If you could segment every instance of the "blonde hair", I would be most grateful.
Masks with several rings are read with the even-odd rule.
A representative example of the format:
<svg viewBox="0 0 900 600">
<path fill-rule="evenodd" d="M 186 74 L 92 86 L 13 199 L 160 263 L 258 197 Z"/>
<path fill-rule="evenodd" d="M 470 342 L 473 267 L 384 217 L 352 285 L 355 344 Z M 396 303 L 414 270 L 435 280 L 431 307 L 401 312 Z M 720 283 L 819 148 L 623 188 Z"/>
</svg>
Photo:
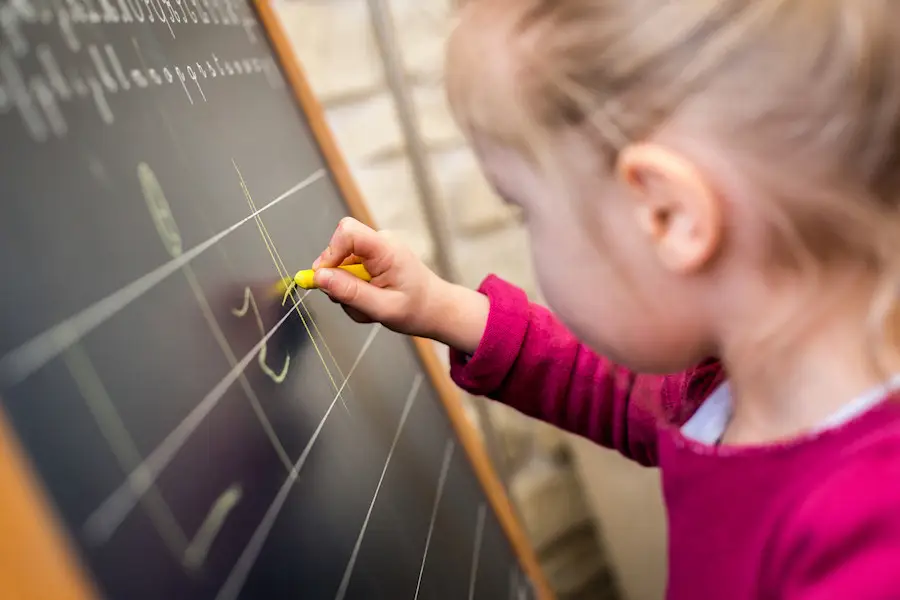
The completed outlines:
<svg viewBox="0 0 900 600">
<path fill-rule="evenodd" d="M 727 146 L 742 170 L 779 200 L 764 208 L 771 217 L 773 257 L 795 265 L 840 260 L 858 261 L 879 275 L 881 284 L 872 309 L 873 329 L 883 333 L 886 320 L 895 314 L 900 283 L 900 3 L 895 0 L 472 0 L 464 3 L 460 25 L 450 39 L 446 68 L 449 100 L 456 119 L 467 135 L 484 137 L 518 150 L 541 167 L 550 169 L 549 140 L 564 129 L 583 131 L 613 166 L 621 149 L 649 136 L 690 108 L 702 112 L 703 128 Z"/>
</svg>

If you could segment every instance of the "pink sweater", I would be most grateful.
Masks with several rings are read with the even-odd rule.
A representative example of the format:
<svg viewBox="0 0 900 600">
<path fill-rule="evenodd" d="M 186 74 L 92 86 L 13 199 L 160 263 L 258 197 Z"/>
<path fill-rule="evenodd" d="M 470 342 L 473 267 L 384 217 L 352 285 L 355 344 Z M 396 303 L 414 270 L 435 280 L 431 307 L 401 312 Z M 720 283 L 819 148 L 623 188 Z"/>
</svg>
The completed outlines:
<svg viewBox="0 0 900 600">
<path fill-rule="evenodd" d="M 523 292 L 492 276 L 480 288 L 492 300 L 489 321 L 479 348 L 471 359 L 451 351 L 451 374 L 459 386 L 474 394 L 491 397 L 530 415 L 609 447 L 644 465 L 660 466 L 669 522 L 669 577 L 667 598 L 671 600 L 900 600 L 900 402 L 883 402 L 841 426 L 783 444 L 748 448 L 713 447 L 684 438 L 678 429 L 723 379 L 721 367 L 712 360 L 684 373 L 667 376 L 641 376 L 606 361 L 578 342 L 545 308 L 529 303 Z"/>
</svg>

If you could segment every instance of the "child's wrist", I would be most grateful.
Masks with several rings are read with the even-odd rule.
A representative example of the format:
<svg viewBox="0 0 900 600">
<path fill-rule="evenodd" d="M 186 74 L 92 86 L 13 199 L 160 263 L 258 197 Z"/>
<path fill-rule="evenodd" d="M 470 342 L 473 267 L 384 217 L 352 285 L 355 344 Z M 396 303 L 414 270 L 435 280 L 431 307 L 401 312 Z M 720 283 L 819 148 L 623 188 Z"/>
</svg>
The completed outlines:
<svg viewBox="0 0 900 600">
<path fill-rule="evenodd" d="M 441 280 L 440 285 L 436 286 L 433 296 L 434 302 L 429 312 L 431 313 L 428 337 L 466 354 L 473 354 L 477 349 L 485 330 L 490 306 L 488 298 L 479 292 Z"/>
</svg>

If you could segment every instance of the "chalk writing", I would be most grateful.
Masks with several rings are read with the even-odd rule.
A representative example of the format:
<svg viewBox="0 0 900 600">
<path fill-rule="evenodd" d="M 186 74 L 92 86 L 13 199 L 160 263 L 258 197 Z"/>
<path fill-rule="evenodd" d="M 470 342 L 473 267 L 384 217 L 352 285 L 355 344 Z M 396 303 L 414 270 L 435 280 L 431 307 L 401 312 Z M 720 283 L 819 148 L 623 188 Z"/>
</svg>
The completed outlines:
<svg viewBox="0 0 900 600">
<path fill-rule="evenodd" d="M 45 141 L 49 135 L 47 124 L 41 115 L 32 90 L 27 86 L 17 63 L 13 58 L 9 50 L 0 50 L 0 76 L 14 105 L 18 110 L 29 134 L 35 141 Z"/>
<path fill-rule="evenodd" d="M 137 167 L 138 176 L 146 203 L 161 240 L 173 259 L 183 254 L 182 239 L 167 199 L 155 174 L 147 164 L 142 162 Z M 238 484 L 230 488 L 218 499 L 190 545 L 183 541 L 182 546 L 186 545 L 181 562 L 186 569 L 195 570 L 202 566 L 213 542 L 228 514 L 241 498 L 242 489 Z M 200 304 L 217 340 L 234 366 L 237 362 L 219 329 L 190 265 L 183 265 L 185 275 Z M 250 398 L 257 415 L 279 454 L 289 467 L 290 462 L 256 398 L 242 374 L 241 383 Z M 260 363 L 266 373 L 278 378 L 265 364 L 266 345 L 262 346 L 259 356 Z M 258 325 L 262 329 L 262 322 L 254 300 L 253 305 Z M 140 461 L 129 464 L 129 470 L 135 468 Z M 287 362 L 280 379 L 286 375 Z"/>
<path fill-rule="evenodd" d="M 155 174 L 147 164 L 142 162 L 138 165 L 137 172 L 144 198 L 153 221 L 167 251 L 174 258 L 179 256 L 183 253 L 182 239 L 174 218 L 169 204 Z"/>
<path fill-rule="evenodd" d="M 239 502 L 243 494 L 242 487 L 238 484 L 233 484 L 216 501 L 195 536 L 191 543 L 185 551 L 182 563 L 188 569 L 195 570 L 201 567 L 204 563 L 214 540 L 222 528 L 229 514 Z"/>
<path fill-rule="evenodd" d="M 334 389 L 338 390 L 338 385 L 320 349 L 315 336 L 310 328 L 311 324 L 326 350 L 339 374 L 343 378 L 343 374 L 329 347 L 302 298 L 296 302 L 296 310 L 317 355 Z M 294 283 L 261 216 L 257 215 L 256 222 L 259 230 L 270 256 L 282 282 L 287 282 L 282 299 L 283 307 L 287 302 L 288 298 L 294 299 L 297 287 Z M 257 213 L 256 205 L 236 161 L 232 158 L 232 163 L 236 172 L 249 207 L 252 212 Z M 350 414 L 343 395 L 340 399 L 345 410 Z"/>
<path fill-rule="evenodd" d="M 137 170 L 144 198 L 161 240 L 173 259 L 181 256 L 183 252 L 182 239 L 169 204 L 154 172 L 146 163 L 140 163 Z M 232 367 L 237 364 L 237 360 L 218 324 L 193 270 L 189 263 L 181 267 L 206 320 L 216 340 Z M 289 470 L 291 462 L 272 427 L 248 381 L 242 372 L 240 376 L 240 383 L 248 397 L 255 413 L 283 463 Z M 264 345 L 258 359 L 264 372 L 279 383 L 285 379 L 289 362 L 288 356 L 281 374 L 276 374 L 266 365 L 266 345 Z M 258 309 L 253 298 L 253 306 L 257 323 L 262 335 L 266 336 Z M 245 296 L 245 306 L 250 300 Z"/>
<path fill-rule="evenodd" d="M 182 269 L 213 336 L 232 368 L 236 366 L 238 361 L 217 320 L 190 264 L 185 264 Z M 241 387 L 247 396 L 252 408 L 260 423 L 286 470 L 290 470 L 292 463 L 284 447 L 273 428 L 256 394 L 247 379 L 246 375 L 242 371 L 238 380 Z"/>
<path fill-rule="evenodd" d="M 332 401 L 290 472 L 287 478 L 254 533 L 217 595 L 215 600 L 236 600 L 285 502 L 324 426 L 340 397 L 340 390 Z M 381 329 L 381 325 L 375 325 L 369 334 L 340 388 L 342 390 L 346 385 L 364 356 L 372 344 L 376 335 Z"/>
<path fill-rule="evenodd" d="M 102 120 L 106 124 L 112 124 L 114 121 L 114 116 L 101 86 L 96 78 L 89 78 L 87 81 L 90 88 L 91 94 L 97 108 L 99 114 Z"/>
<path fill-rule="evenodd" d="M 173 259 L 182 256 L 182 239 L 169 204 L 157 179 L 151 168 L 145 163 L 139 163 L 138 168 L 138 175 L 148 208 L 162 242 Z M 237 364 L 237 360 L 220 327 L 211 309 L 204 293 L 190 264 L 180 266 L 216 341 L 233 368 Z M 286 468 L 290 470 L 291 462 L 283 446 L 271 425 L 257 397 L 242 372 L 239 381 L 248 398 L 255 413 L 272 444 Z M 276 374 L 266 364 L 266 348 L 264 344 L 258 359 L 264 372 L 278 382 L 282 381 L 286 375 L 289 362 L 288 356 L 282 374 Z M 254 298 L 253 305 L 261 335 L 265 336 L 266 332 L 262 330 L 262 323 Z"/>
<path fill-rule="evenodd" d="M 0 31 L 8 37 L 9 43 L 0 47 L 0 116 L 15 107 L 31 138 L 41 143 L 53 137 L 63 138 L 69 130 L 61 105 L 81 99 L 91 100 L 102 123 L 109 125 L 115 123 L 115 114 L 108 99 L 112 95 L 177 84 L 181 87 L 189 104 L 207 103 L 208 96 L 204 81 L 220 78 L 262 75 L 273 89 L 284 87 L 284 81 L 273 56 L 223 57 L 213 51 L 197 60 L 175 64 L 150 64 L 145 58 L 136 39 L 132 39 L 134 65 L 123 59 L 118 49 L 109 43 L 91 43 L 84 46 L 87 61 L 79 51 L 83 45 L 72 33 L 66 41 L 78 63 L 63 70 L 57 57 L 47 44 L 38 44 L 34 49 L 37 63 L 26 72 L 22 59 L 30 52 L 31 46 L 9 19 L 10 11 L 19 4 L 8 3 L 0 5 Z"/>
<path fill-rule="evenodd" d="M 108 540 L 115 532 L 158 478 L 187 440 L 216 406 L 231 386 L 239 377 L 265 344 L 283 325 L 291 315 L 289 311 L 266 335 L 262 340 L 247 353 L 207 394 L 178 426 L 168 434 L 161 444 L 152 452 L 130 473 L 125 482 L 116 489 L 90 516 L 85 523 L 84 528 L 86 535 L 101 542 Z"/>
<path fill-rule="evenodd" d="M 23 25 L 51 25 L 55 22 L 72 50 L 77 51 L 80 45 L 74 33 L 73 25 L 111 25 L 141 23 L 166 25 L 169 35 L 176 37 L 174 26 L 203 25 L 215 25 L 239 27 L 243 29 L 248 40 L 254 44 L 260 39 L 257 30 L 258 24 L 247 3 L 236 0 L 97 0 L 39 0 L 0 0 L 0 30 L 18 57 L 24 56 L 29 50 L 29 42 L 23 31 Z"/>
<path fill-rule="evenodd" d="M 36 50 L 36 55 L 45 73 L 49 84 L 58 98 L 64 101 L 70 100 L 72 96 L 72 92 L 69 83 L 64 75 L 50 49 L 46 44 L 40 44 Z"/>
<path fill-rule="evenodd" d="M 232 312 L 236 317 L 243 318 L 247 313 L 251 307 L 261 336 L 265 336 L 266 333 L 258 307 L 256 300 L 250 288 L 246 286 L 244 294 L 244 303 L 240 309 L 233 309 Z M 290 362 L 290 356 L 286 354 L 284 363 L 280 372 L 276 373 L 268 366 L 266 361 L 267 353 L 267 345 L 263 345 L 262 349 L 258 355 L 258 362 L 261 369 L 268 376 L 276 383 L 282 383 L 286 378 Z"/>
<path fill-rule="evenodd" d="M 324 179 L 325 173 L 323 169 L 319 169 L 249 215 L 188 250 L 182 255 L 167 262 L 144 274 L 91 305 L 51 326 L 0 358 L 0 387 L 10 387 L 24 380 L 92 331 L 106 322 L 162 282 L 237 230 L 263 212 L 269 210 L 314 184 Z"/>
</svg>

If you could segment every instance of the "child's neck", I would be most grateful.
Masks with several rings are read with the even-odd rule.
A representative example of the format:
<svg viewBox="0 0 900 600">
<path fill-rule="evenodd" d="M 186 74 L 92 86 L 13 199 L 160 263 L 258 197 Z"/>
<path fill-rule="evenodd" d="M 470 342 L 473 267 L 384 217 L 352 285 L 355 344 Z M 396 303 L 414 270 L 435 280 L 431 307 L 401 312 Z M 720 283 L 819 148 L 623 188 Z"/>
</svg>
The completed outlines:
<svg viewBox="0 0 900 600">
<path fill-rule="evenodd" d="M 796 332 L 789 326 L 802 322 L 803 312 L 786 321 L 784 334 L 791 343 L 784 343 L 784 336 L 774 335 L 771 341 L 725 344 L 722 358 L 728 371 L 733 397 L 733 416 L 722 441 L 727 444 L 761 444 L 787 440 L 816 428 L 847 404 L 865 392 L 885 382 L 885 377 L 900 372 L 900 356 L 894 352 L 885 357 L 882 371 L 873 365 L 870 347 L 877 342 L 867 329 L 872 286 L 860 285 L 859 276 L 830 282 L 823 294 L 810 303 L 808 290 L 791 298 L 780 296 L 777 303 L 782 307 L 791 302 L 810 317 Z M 732 339 L 747 340 L 767 321 L 771 321 L 778 308 L 773 305 L 756 304 L 759 320 L 747 319 L 731 331 Z M 809 315 L 809 309 L 822 306 L 821 314 Z"/>
</svg>

